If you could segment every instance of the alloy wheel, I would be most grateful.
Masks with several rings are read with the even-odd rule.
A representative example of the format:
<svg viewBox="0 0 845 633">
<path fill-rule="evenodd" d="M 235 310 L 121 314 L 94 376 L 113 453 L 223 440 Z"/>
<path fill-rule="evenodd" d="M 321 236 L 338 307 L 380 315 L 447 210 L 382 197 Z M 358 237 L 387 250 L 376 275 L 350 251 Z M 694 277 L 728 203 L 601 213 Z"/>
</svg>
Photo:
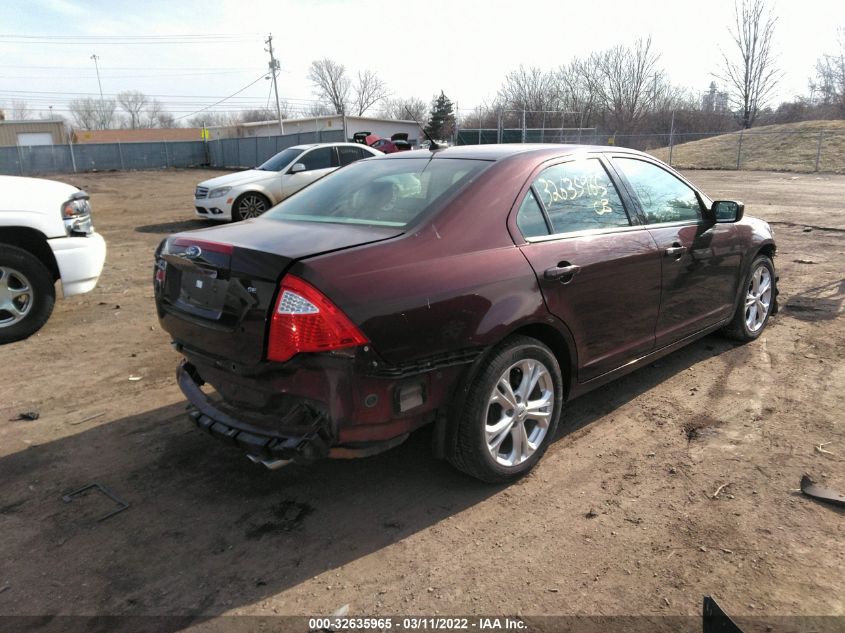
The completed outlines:
<svg viewBox="0 0 845 633">
<path fill-rule="evenodd" d="M 770 309 L 772 293 L 772 280 L 771 273 L 768 267 L 764 265 L 759 265 L 752 274 L 749 284 L 745 301 L 745 325 L 751 333 L 756 332 L 762 328 Z"/>
<path fill-rule="evenodd" d="M 257 217 L 264 213 L 267 209 L 267 204 L 264 198 L 260 196 L 251 194 L 242 197 L 238 205 L 238 214 L 240 219 L 244 220 Z"/>
<path fill-rule="evenodd" d="M 489 453 L 499 465 L 510 467 L 516 466 L 528 460 L 538 449 L 547 435 L 555 403 L 554 383 L 549 370 L 542 362 L 534 359 L 523 359 L 513 364 L 501 374 L 489 398 L 485 421 L 485 438 Z"/>
<path fill-rule="evenodd" d="M 32 308 L 34 296 L 31 283 L 20 271 L 7 267 L 0 267 L 0 327 L 7 327 L 17 324 L 27 316 Z"/>
</svg>

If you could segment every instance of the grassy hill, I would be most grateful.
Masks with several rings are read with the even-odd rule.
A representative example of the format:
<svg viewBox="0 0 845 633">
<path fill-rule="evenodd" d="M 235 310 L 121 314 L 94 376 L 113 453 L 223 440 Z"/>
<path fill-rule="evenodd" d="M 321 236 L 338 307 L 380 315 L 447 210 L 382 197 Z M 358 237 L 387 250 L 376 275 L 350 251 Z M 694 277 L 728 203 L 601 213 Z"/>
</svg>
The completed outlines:
<svg viewBox="0 0 845 633">
<path fill-rule="evenodd" d="M 817 153 L 819 148 L 819 135 L 822 131 L 818 169 L 822 172 L 845 173 L 845 120 L 824 120 L 757 127 L 742 132 L 740 169 L 809 172 L 815 171 Z M 672 153 L 672 165 L 677 168 L 688 169 L 736 169 L 740 137 L 740 131 L 690 142 L 689 136 L 678 135 Z M 665 161 L 669 160 L 669 147 L 652 150 L 648 152 Z"/>
</svg>

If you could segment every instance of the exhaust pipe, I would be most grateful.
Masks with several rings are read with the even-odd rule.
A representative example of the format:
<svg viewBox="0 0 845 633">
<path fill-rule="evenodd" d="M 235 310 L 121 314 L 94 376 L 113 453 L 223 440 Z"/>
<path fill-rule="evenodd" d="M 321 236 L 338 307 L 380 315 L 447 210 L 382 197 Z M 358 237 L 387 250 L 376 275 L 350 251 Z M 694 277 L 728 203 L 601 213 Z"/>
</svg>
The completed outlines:
<svg viewBox="0 0 845 633">
<path fill-rule="evenodd" d="M 294 460 L 286 460 L 282 459 L 276 460 L 266 460 L 251 454 L 247 454 L 247 457 L 254 463 L 258 463 L 262 464 L 267 468 L 271 470 L 277 470 L 291 463 Z"/>
</svg>

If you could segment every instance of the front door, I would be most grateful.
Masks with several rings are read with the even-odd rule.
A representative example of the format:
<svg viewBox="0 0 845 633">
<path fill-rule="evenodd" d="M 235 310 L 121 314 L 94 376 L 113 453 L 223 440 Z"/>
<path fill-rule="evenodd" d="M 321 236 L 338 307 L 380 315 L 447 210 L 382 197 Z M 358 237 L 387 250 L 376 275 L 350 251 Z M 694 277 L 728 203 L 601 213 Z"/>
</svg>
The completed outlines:
<svg viewBox="0 0 845 633">
<path fill-rule="evenodd" d="M 282 189 L 283 197 L 286 198 L 304 187 L 334 170 L 339 166 L 334 146 L 326 147 L 318 147 L 308 151 L 301 155 L 295 164 L 301 163 L 305 166 L 305 170 L 294 173 L 289 172 L 282 176 Z"/>
<path fill-rule="evenodd" d="M 644 227 L 632 223 L 614 186 L 599 158 L 584 158 L 553 165 L 540 172 L 522 201 L 516 219 L 518 229 L 527 242 L 520 247 L 534 270 L 549 311 L 563 321 L 573 336 L 577 347 L 578 382 L 584 382 L 621 366 L 649 352 L 654 346 L 654 330 L 658 314 L 660 286 L 660 258 L 653 239 Z"/>
<path fill-rule="evenodd" d="M 692 188 L 673 174 L 654 163 L 636 158 L 613 157 L 613 164 L 626 180 L 636 198 L 648 230 L 661 250 L 662 278 L 661 306 L 656 331 L 656 347 L 663 347 L 727 318 L 733 312 L 737 289 L 737 272 L 740 265 L 742 246 L 735 224 L 715 224 L 705 219 L 700 198 Z"/>
</svg>

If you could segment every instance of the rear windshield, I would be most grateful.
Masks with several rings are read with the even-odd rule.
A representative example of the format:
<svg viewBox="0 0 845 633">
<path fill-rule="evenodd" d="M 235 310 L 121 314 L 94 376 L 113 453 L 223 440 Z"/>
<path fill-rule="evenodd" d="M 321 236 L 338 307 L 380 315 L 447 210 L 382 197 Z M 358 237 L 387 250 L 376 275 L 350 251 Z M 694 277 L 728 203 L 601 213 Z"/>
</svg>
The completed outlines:
<svg viewBox="0 0 845 633">
<path fill-rule="evenodd" d="M 258 167 L 258 169 L 268 171 L 280 171 L 293 161 L 297 157 L 305 150 L 299 149 L 292 149 L 288 148 L 277 154 Z"/>
<path fill-rule="evenodd" d="M 491 163 L 486 161 L 455 159 L 422 158 L 371 160 L 354 163 L 335 172 L 292 196 L 263 215 L 271 219 L 405 227 L 425 211 L 436 206 L 470 181 Z"/>
</svg>

